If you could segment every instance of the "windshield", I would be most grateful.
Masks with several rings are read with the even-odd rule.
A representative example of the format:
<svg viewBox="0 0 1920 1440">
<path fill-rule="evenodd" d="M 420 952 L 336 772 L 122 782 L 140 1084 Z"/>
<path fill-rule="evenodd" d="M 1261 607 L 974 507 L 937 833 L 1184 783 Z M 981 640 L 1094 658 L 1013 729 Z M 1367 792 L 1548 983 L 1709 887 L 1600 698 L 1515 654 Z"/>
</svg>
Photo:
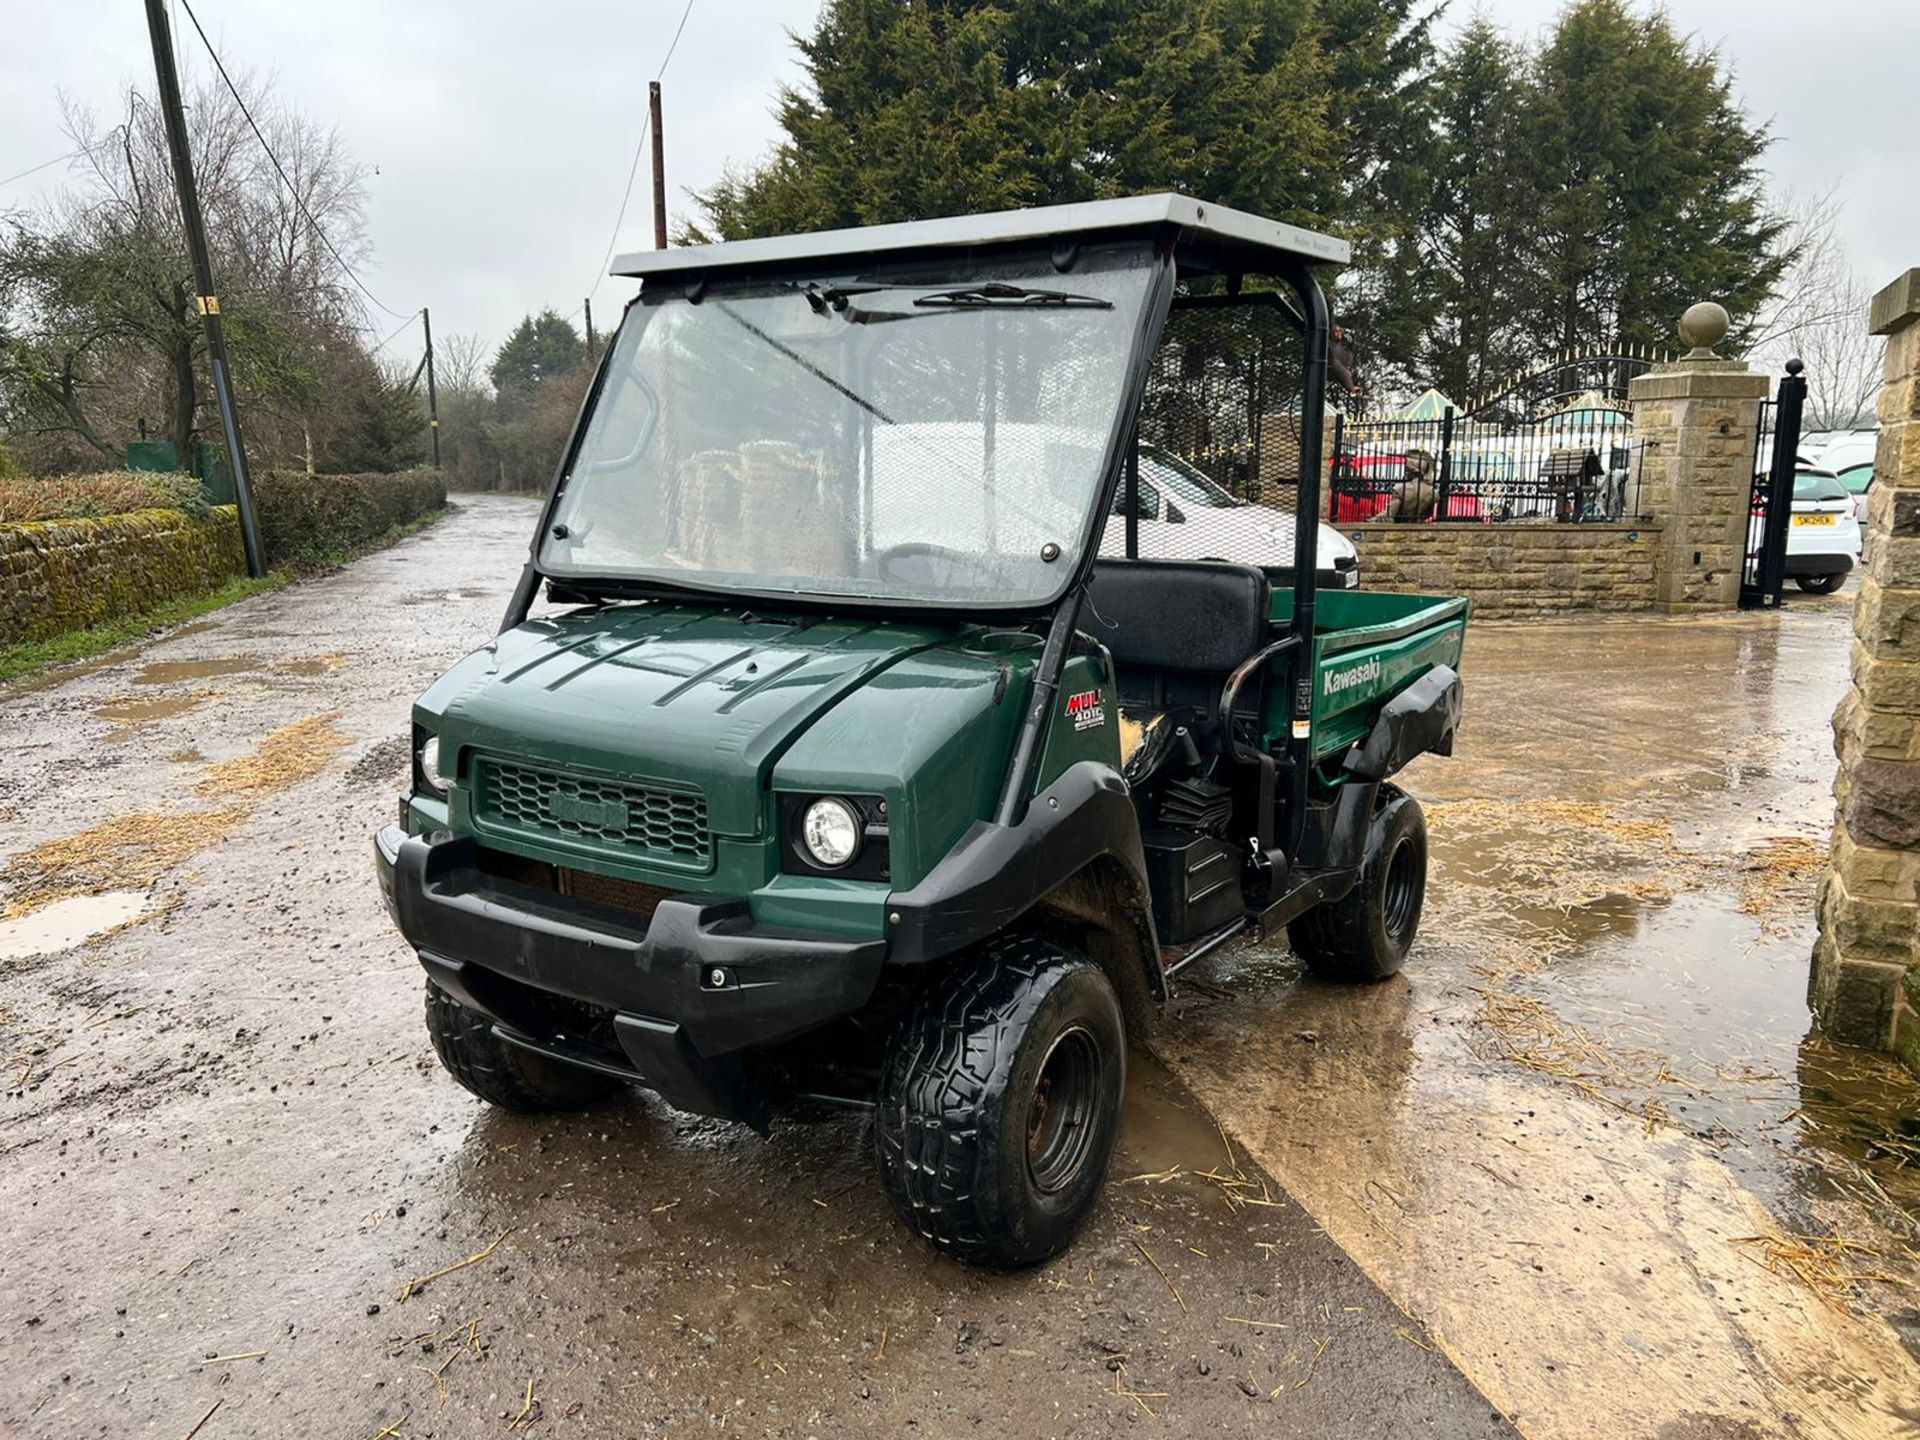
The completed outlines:
<svg viewBox="0 0 1920 1440">
<path fill-rule="evenodd" d="M 929 260 L 861 274 L 766 282 L 634 305 L 616 340 L 604 382 L 540 551 L 541 570 L 567 579 L 658 580 L 713 588 L 1006 608 L 1048 603 L 1072 574 L 1091 523 L 1154 261 L 1146 242 L 1086 253 L 1064 274 L 1043 254 L 991 261 Z"/>
<path fill-rule="evenodd" d="M 1796 475 L 1793 493 L 1793 500 L 1823 502 L 1849 499 L 1849 494 L 1836 476 L 1830 472 L 1815 470 L 1801 470 Z"/>
</svg>

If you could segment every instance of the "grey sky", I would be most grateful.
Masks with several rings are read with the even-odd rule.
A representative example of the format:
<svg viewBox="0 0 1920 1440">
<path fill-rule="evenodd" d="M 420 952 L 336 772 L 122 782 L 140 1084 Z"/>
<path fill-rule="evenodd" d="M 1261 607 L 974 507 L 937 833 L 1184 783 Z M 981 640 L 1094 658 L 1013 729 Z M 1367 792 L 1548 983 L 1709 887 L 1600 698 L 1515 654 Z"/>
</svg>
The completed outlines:
<svg viewBox="0 0 1920 1440">
<path fill-rule="evenodd" d="M 523 312 L 547 304 L 574 311 L 601 267 L 645 107 L 646 82 L 659 63 L 685 0 L 245 0 L 193 0 L 228 65 L 272 72 L 297 108 L 337 124 L 348 147 L 369 168 L 366 213 L 375 255 L 362 273 L 371 290 L 397 311 L 431 305 L 439 334 L 470 330 L 495 343 Z M 1675 22 L 1723 51 L 1751 113 L 1773 121 L 1778 141 L 1768 161 L 1778 190 L 1840 195 L 1847 251 L 1873 288 L 1920 260 L 1920 198 L 1911 145 L 1920 132 L 1920 0 L 1670 0 Z M 685 210 L 684 188 L 708 185 L 727 164 L 753 161 L 774 139 L 773 91 L 799 74 L 785 30 L 809 27 L 819 0 L 697 0 L 665 84 L 670 208 Z M 125 80 L 151 83 L 151 56 L 137 0 L 0 0 L 0 180 L 62 153 L 60 92 L 110 112 Z M 1515 33 L 1531 33 L 1551 20 L 1560 0 L 1487 0 L 1486 10 Z M 644 161 L 616 248 L 650 244 L 649 195 Z M 59 187 L 65 171 L 57 167 L 0 189 L 0 207 L 25 204 Z M 205 75 L 208 64 L 183 14 L 178 46 L 189 75 Z M 612 319 L 630 286 L 607 280 L 596 295 L 596 318 Z"/>
</svg>

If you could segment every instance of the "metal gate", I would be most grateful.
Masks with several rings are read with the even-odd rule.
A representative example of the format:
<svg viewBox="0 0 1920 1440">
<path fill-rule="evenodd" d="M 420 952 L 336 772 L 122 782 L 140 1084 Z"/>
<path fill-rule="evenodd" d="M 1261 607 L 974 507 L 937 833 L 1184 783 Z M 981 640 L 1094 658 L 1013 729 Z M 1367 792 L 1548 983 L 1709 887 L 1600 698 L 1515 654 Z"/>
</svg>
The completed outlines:
<svg viewBox="0 0 1920 1440">
<path fill-rule="evenodd" d="M 1753 457 L 1747 542 L 1738 600 L 1741 609 L 1777 608 L 1781 602 L 1806 383 L 1803 362 L 1796 358 L 1789 360 L 1773 401 L 1762 401 Z"/>
</svg>

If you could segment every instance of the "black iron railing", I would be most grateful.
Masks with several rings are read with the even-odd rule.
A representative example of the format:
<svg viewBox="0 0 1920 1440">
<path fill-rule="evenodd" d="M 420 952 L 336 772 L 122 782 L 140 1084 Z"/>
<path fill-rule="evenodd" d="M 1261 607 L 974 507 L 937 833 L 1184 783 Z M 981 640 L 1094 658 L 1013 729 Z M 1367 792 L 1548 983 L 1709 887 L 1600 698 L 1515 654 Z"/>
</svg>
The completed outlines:
<svg viewBox="0 0 1920 1440">
<path fill-rule="evenodd" d="M 1450 409 L 1432 420 L 1337 422 L 1329 485 L 1329 518 L 1338 525 L 1372 520 L 1481 522 L 1609 523 L 1639 518 L 1639 449 L 1627 413 L 1598 407 L 1562 413 L 1525 424 L 1504 424 L 1463 418 Z"/>
</svg>

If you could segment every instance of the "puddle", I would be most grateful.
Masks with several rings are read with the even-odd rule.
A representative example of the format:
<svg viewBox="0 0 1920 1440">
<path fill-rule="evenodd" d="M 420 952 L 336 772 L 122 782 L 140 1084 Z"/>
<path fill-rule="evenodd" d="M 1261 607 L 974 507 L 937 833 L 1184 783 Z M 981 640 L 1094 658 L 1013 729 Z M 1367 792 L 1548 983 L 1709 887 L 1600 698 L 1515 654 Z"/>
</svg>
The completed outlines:
<svg viewBox="0 0 1920 1440">
<path fill-rule="evenodd" d="M 146 911 L 149 896 L 146 891 L 122 890 L 66 898 L 49 904 L 16 920 L 0 921 L 0 962 L 54 955 L 134 921 Z"/>
<path fill-rule="evenodd" d="M 257 671 L 261 664 L 255 657 L 217 657 L 212 659 L 150 662 L 142 666 L 133 682 L 142 685 L 166 685 L 189 680 L 210 678 Z"/>
<path fill-rule="evenodd" d="M 332 673 L 350 663 L 351 656 L 343 653 L 325 655 L 278 662 L 275 668 L 283 673 L 306 677 L 318 676 Z"/>
<path fill-rule="evenodd" d="M 111 722 L 122 728 L 107 737 L 109 743 L 118 743 L 129 739 L 144 725 L 190 712 L 200 707 L 214 692 L 209 689 L 186 694 L 146 697 L 122 696 L 97 707 L 92 712 L 96 718 Z"/>
</svg>

